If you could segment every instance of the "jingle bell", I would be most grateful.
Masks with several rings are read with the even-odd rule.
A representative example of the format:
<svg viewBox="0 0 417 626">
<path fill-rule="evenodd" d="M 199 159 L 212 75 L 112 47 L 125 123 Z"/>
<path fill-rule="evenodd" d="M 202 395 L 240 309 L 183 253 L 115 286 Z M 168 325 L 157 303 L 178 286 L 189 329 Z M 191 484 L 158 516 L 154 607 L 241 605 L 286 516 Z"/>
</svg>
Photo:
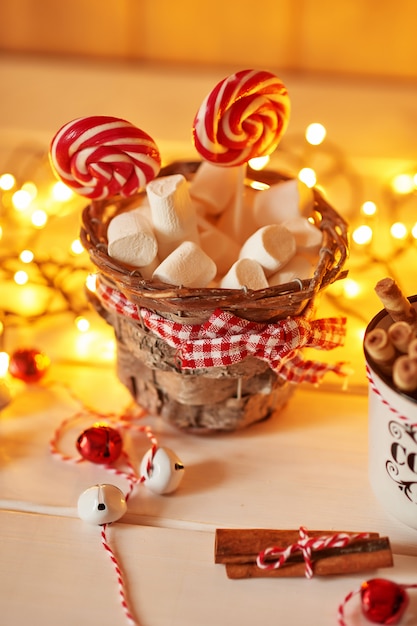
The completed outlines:
<svg viewBox="0 0 417 626">
<path fill-rule="evenodd" d="M 116 486 L 109 484 L 99 484 L 91 487 L 84 491 L 79 497 L 77 507 L 79 516 L 82 520 L 92 524 L 101 525 L 114 522 L 121 518 L 127 510 L 127 504 L 123 492 Z"/>
<path fill-rule="evenodd" d="M 81 456 L 85 459 L 93 463 L 100 464 L 109 464 L 115 461 L 120 455 L 122 450 L 123 444 L 122 438 L 119 432 L 115 429 L 108 426 L 98 425 L 87 429 L 81 433 L 76 442 L 76 447 Z"/>
<path fill-rule="evenodd" d="M 362 610 L 366 618 L 370 621 L 374 623 L 389 625 L 394 625 L 398 623 L 406 610 L 408 603 L 408 595 L 404 587 L 390 580 L 375 578 L 361 584 L 361 594 Z"/>
<path fill-rule="evenodd" d="M 160 494 L 167 494 L 176 490 L 182 480 L 184 473 L 184 465 L 175 453 L 169 448 L 162 447 L 157 449 L 155 453 L 150 449 L 144 456 L 140 465 L 140 472 L 144 479 L 145 486 L 155 493 Z"/>
</svg>

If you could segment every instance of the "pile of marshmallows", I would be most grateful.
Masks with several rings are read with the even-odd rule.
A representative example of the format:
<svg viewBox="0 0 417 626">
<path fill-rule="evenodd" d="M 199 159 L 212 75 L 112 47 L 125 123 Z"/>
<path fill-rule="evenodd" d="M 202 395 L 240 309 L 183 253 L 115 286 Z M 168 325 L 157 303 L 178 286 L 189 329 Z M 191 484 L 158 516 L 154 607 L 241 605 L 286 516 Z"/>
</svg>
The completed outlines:
<svg viewBox="0 0 417 626">
<path fill-rule="evenodd" d="M 124 212 L 118 214 L 109 222 L 107 234 L 109 256 L 133 268 L 138 268 L 144 278 L 189 288 L 221 287 L 227 289 L 242 289 L 256 290 L 312 277 L 322 242 L 322 232 L 307 218 L 313 214 L 313 191 L 297 179 L 280 182 L 260 191 L 246 185 L 242 198 L 236 198 L 242 191 L 238 185 L 239 167 L 222 167 L 203 161 L 190 183 L 182 174 L 176 174 L 153 179 L 146 186 L 146 191 L 139 203 L 133 204 Z M 239 224 L 235 224 L 236 200 L 242 202 Z"/>
</svg>

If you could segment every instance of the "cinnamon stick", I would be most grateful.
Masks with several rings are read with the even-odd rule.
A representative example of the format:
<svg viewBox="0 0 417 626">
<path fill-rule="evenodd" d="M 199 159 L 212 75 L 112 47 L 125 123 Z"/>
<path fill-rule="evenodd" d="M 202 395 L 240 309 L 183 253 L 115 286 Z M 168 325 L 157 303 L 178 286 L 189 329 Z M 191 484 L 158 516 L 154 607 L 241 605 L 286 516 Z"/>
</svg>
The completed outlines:
<svg viewBox="0 0 417 626">
<path fill-rule="evenodd" d="M 299 532 L 295 530 L 233 529 L 217 529 L 215 544 L 215 562 L 225 564 L 227 577 L 234 579 L 258 577 L 305 577 L 305 562 L 301 553 L 293 553 L 284 565 L 277 569 L 261 569 L 256 562 L 258 555 L 269 546 L 280 546 L 283 550 L 288 546 L 298 542 L 300 538 Z M 379 537 L 378 533 L 369 533 L 369 539 L 355 539 L 344 547 L 336 547 L 313 551 L 312 558 L 314 574 L 320 576 L 346 574 L 392 566 L 393 562 L 389 539 Z M 338 534 L 343 531 L 316 531 L 308 531 L 308 536 L 313 538 Z M 351 536 L 357 533 L 346 532 Z"/>
</svg>

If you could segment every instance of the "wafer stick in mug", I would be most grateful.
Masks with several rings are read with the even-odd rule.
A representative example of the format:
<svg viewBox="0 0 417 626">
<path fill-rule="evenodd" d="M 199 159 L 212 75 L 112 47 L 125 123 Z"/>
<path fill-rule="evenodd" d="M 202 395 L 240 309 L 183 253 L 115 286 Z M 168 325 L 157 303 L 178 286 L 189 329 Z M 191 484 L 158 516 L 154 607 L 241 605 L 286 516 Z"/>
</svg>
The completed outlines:
<svg viewBox="0 0 417 626">
<path fill-rule="evenodd" d="M 394 322 L 401 321 L 405 321 L 412 327 L 414 331 L 417 331 L 417 312 L 405 296 L 395 281 L 391 278 L 388 277 L 380 280 L 375 287 L 375 291 L 387 312 L 392 318 Z"/>
<path fill-rule="evenodd" d="M 409 343 L 408 350 L 408 356 L 411 358 L 417 359 L 417 338 L 415 338 Z"/>
<path fill-rule="evenodd" d="M 409 344 L 415 336 L 412 328 L 408 323 L 403 321 L 395 322 L 388 328 L 388 336 L 391 342 L 398 351 L 404 354 L 408 353 Z"/>
<path fill-rule="evenodd" d="M 365 349 L 369 355 L 380 367 L 385 373 L 391 373 L 392 367 L 396 357 L 396 351 L 388 336 L 388 332 L 382 328 L 374 328 L 365 336 L 364 343 Z"/>
<path fill-rule="evenodd" d="M 395 360 L 392 373 L 394 383 L 399 390 L 408 393 L 413 392 L 417 390 L 417 359 L 411 358 L 407 355 L 402 355 Z"/>
</svg>

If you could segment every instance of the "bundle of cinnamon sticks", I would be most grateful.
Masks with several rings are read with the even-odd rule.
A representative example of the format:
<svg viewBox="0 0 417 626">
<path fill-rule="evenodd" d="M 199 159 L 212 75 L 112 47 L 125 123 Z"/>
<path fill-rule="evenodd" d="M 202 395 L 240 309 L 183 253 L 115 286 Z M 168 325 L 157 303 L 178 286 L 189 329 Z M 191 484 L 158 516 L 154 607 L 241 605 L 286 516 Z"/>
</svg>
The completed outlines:
<svg viewBox="0 0 417 626">
<path fill-rule="evenodd" d="M 283 550 L 287 547 L 295 544 L 300 540 L 299 530 L 237 529 L 217 529 L 215 537 L 215 563 L 225 565 L 228 578 L 235 579 L 261 577 L 304 577 L 306 570 L 305 560 L 301 552 L 294 552 L 283 565 L 277 568 L 261 568 L 258 564 L 258 557 L 268 546 L 280 546 Z M 311 552 L 311 558 L 314 575 L 322 576 L 351 574 L 358 572 L 393 566 L 393 559 L 389 539 L 385 537 L 380 537 L 378 533 L 366 533 L 366 538 L 354 539 L 343 547 L 330 547 Z M 337 531 L 323 531 L 316 530 L 308 532 L 309 538 L 319 538 L 325 536 L 334 536 L 342 533 Z M 342 532 L 353 537 L 359 533 Z"/>
</svg>

